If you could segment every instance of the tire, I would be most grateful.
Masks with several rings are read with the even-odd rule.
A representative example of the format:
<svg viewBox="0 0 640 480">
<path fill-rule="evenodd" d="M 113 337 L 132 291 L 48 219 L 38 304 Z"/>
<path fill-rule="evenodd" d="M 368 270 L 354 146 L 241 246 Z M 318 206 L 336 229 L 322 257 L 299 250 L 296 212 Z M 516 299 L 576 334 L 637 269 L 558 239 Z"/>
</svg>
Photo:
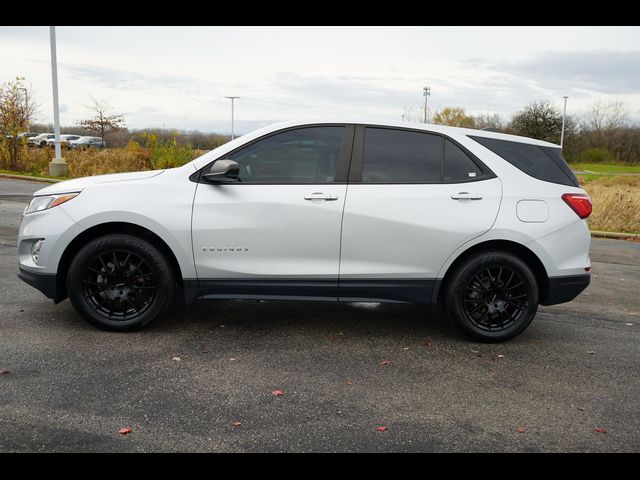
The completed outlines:
<svg viewBox="0 0 640 480">
<path fill-rule="evenodd" d="M 528 265 L 511 253 L 495 251 L 475 255 L 467 259 L 452 272 L 452 276 L 448 280 L 443 293 L 443 304 L 446 314 L 462 333 L 475 340 L 483 342 L 502 342 L 513 338 L 522 333 L 530 324 L 536 313 L 539 300 L 539 289 L 534 275 Z"/>
<path fill-rule="evenodd" d="M 155 245 L 144 239 L 129 234 L 114 234 L 97 238 L 91 241 L 82 248 L 71 262 L 66 280 L 67 290 L 72 305 L 89 323 L 98 328 L 111 331 L 133 331 L 142 328 L 166 313 L 172 304 L 177 286 L 174 272 L 170 262 Z"/>
</svg>

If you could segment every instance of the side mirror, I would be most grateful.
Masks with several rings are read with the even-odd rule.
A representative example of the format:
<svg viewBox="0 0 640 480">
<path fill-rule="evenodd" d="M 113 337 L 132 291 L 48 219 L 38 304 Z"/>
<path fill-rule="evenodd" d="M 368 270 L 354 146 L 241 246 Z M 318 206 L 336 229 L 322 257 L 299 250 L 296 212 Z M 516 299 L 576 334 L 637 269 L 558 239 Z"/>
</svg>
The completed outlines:
<svg viewBox="0 0 640 480">
<path fill-rule="evenodd" d="M 233 183 L 239 181 L 239 175 L 240 165 L 235 161 L 228 159 L 222 159 L 214 162 L 214 163 L 207 171 L 203 173 L 202 177 L 208 181 L 214 183 Z"/>
</svg>

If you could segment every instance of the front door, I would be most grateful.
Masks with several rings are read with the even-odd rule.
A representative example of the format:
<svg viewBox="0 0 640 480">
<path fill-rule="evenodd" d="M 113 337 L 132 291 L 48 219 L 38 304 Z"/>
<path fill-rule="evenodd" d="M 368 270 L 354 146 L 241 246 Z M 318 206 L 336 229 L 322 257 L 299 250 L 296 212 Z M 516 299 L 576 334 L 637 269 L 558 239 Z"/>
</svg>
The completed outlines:
<svg viewBox="0 0 640 480">
<path fill-rule="evenodd" d="M 319 125 L 284 130 L 261 138 L 224 156 L 240 164 L 240 182 L 231 184 L 198 183 L 194 202 L 192 228 L 194 259 L 202 295 L 210 297 L 263 298 L 302 297 L 337 300 L 341 223 L 347 187 L 346 180 L 354 127 L 341 125 Z"/>
</svg>

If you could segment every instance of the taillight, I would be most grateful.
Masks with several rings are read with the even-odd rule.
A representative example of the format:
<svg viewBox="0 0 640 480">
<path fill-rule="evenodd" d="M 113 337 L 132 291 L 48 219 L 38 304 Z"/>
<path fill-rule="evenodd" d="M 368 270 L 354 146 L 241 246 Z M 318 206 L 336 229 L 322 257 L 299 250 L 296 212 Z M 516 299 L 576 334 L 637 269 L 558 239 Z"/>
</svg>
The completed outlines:
<svg viewBox="0 0 640 480">
<path fill-rule="evenodd" d="M 572 209 L 581 219 L 585 219 L 591 214 L 592 210 L 592 205 L 591 200 L 589 196 L 585 194 L 579 194 L 567 193 L 562 195 L 562 198 Z"/>
</svg>

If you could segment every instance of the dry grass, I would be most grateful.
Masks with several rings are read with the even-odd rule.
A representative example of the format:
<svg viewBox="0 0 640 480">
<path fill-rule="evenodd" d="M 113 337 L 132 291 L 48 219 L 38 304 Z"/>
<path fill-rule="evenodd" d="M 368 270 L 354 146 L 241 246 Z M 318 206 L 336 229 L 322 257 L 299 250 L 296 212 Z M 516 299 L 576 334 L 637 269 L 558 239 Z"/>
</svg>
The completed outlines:
<svg viewBox="0 0 640 480">
<path fill-rule="evenodd" d="M 138 171 L 151 169 L 150 154 L 145 148 L 136 148 L 113 149 L 97 150 L 92 149 L 84 151 L 73 150 L 69 151 L 65 154 L 65 158 L 69 166 L 69 177 L 80 177 L 104 174 Z"/>
<path fill-rule="evenodd" d="M 583 183 L 583 187 L 591 196 L 593 204 L 593 211 L 589 219 L 589 225 L 591 230 L 609 231 L 629 233 L 640 233 L 640 176 L 605 176 Z"/>
</svg>

